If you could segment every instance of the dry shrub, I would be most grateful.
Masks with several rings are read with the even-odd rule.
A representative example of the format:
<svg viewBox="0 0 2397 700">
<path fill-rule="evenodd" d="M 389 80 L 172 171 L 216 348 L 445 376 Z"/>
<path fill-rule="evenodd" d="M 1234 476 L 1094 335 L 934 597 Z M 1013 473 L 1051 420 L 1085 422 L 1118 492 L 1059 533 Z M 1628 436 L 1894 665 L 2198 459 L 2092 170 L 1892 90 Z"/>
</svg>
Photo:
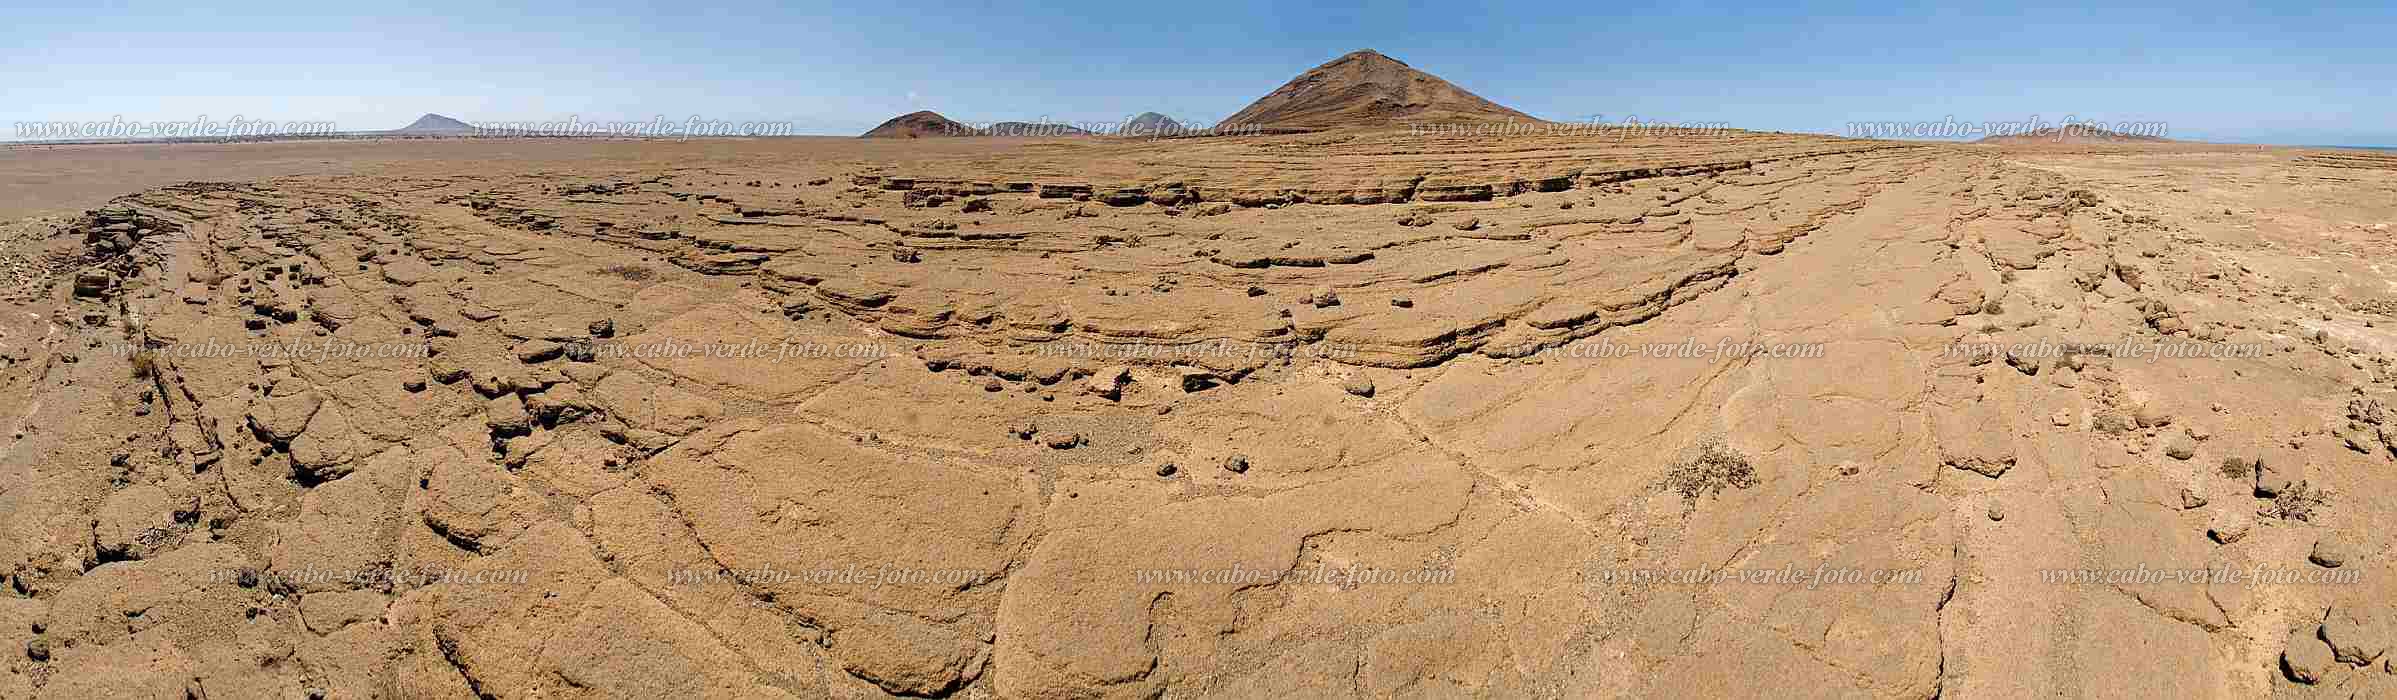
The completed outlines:
<svg viewBox="0 0 2397 700">
<path fill-rule="evenodd" d="M 2328 501 L 2328 494 L 2304 482 L 2300 482 L 2281 490 L 2258 514 L 2271 518 L 2309 522 Z"/>
<path fill-rule="evenodd" d="M 601 268 L 597 271 L 601 274 L 619 277 L 629 281 L 642 282 L 655 278 L 655 272 L 643 266 L 623 264 L 616 264 Z"/>
<path fill-rule="evenodd" d="M 2228 478 L 2242 480 L 2251 478 L 2254 472 L 2254 466 L 2251 460 L 2238 457 L 2225 457 L 2218 471 L 2221 475 Z"/>
<path fill-rule="evenodd" d="M 1721 436 L 1708 436 L 1697 445 L 1694 455 L 1675 462 L 1669 466 L 1665 479 L 1665 486 L 1691 502 L 1720 493 L 1731 488 L 1750 488 L 1759 483 L 1753 465 L 1747 456 L 1729 447 Z"/>
<path fill-rule="evenodd" d="M 130 357 L 131 370 L 133 377 L 141 379 L 149 379 L 158 373 L 158 360 L 156 351 L 145 349 L 136 352 Z"/>
</svg>

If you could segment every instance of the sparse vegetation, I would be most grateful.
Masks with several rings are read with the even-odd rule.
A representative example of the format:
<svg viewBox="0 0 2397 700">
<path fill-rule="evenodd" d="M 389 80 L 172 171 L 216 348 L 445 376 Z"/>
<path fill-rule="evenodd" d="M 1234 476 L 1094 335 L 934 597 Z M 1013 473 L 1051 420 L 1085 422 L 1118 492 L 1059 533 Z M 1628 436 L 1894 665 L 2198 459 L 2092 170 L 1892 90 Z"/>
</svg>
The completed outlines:
<svg viewBox="0 0 2397 700">
<path fill-rule="evenodd" d="M 1753 465 L 1747 456 L 1729 447 L 1720 435 L 1706 437 L 1696 446 L 1694 455 L 1675 462 L 1668 469 L 1665 479 L 1665 486 L 1682 496 L 1685 501 L 1691 502 L 1720 493 L 1731 488 L 1750 488 L 1759 483 Z"/>
<path fill-rule="evenodd" d="M 2228 478 L 2244 480 L 2253 476 L 2254 466 L 2252 461 L 2244 458 L 2236 457 L 2227 457 L 2223 461 L 2218 470 L 2221 475 Z"/>
<path fill-rule="evenodd" d="M 2278 492 L 2266 507 L 2259 510 L 2259 515 L 2279 519 L 2309 522 L 2328 501 L 2328 494 L 2302 481 Z"/>
<path fill-rule="evenodd" d="M 619 277 L 629 281 L 640 282 L 651 280 L 655 277 L 655 272 L 643 266 L 624 264 L 616 264 L 600 268 L 597 272 L 601 274 Z"/>
<path fill-rule="evenodd" d="M 157 361 L 157 354 L 154 350 L 144 349 L 136 352 L 130 357 L 131 370 L 133 377 L 141 379 L 147 379 L 152 377 L 158 372 Z"/>
<path fill-rule="evenodd" d="M 565 699 L 698 689 L 716 697 L 1943 695 L 2397 697 L 2397 151 L 2338 146 L 2393 139 L 2388 62 L 2353 70 L 2367 35 L 2397 29 L 2397 5 L 2308 14 L 2222 7 L 2212 19 L 2241 33 L 2149 20 L 2144 12 L 2011 13 L 1995 17 L 1893 7 L 1868 16 L 1850 45 L 1896 45 L 1845 71 L 1787 60 L 1812 25 L 1857 25 L 1848 12 L 1771 19 L 1639 7 L 1542 8 L 1536 29 L 1457 51 L 1447 35 L 1491 36 L 1489 12 L 1409 12 L 1366 30 L 1277 26 L 1282 7 L 1210 7 L 1205 25 L 1156 33 L 1154 14 L 1029 5 L 868 14 L 757 8 L 639 51 L 609 52 L 621 72 L 678 77 L 736 54 L 743 68 L 696 79 L 608 81 L 606 105 L 562 108 L 521 81 L 457 80 L 442 38 L 503 48 L 511 65 L 589 64 L 590 42 L 557 42 L 546 21 L 395 23 L 369 6 L 309 14 L 325 37 L 370 37 L 395 69 L 350 84 L 337 105 L 284 68 L 215 48 L 280 28 L 111 7 L 38 14 L 19 33 L 45 63 L 125 78 L 94 83 L 19 81 L 16 135 L 0 144 L 0 699 L 364 695 Z M 1553 60 L 1579 47 L 1576 24 L 1639 36 L 1642 62 L 1707 66 L 1710 91 L 1597 62 Z M 2136 143 L 2091 132 L 2077 113 L 2146 134 L 2319 144 Z M 2190 76 L 2141 69 L 2167 57 L 2293 69 Z M 792 28 L 855 38 L 833 51 L 753 51 Z M 1942 81 L 1946 46 L 1970 45 L 1993 80 Z M 1840 105 L 1799 122 L 1745 95 Z M 1385 41 L 1424 68 L 1334 42 Z"/>
</svg>

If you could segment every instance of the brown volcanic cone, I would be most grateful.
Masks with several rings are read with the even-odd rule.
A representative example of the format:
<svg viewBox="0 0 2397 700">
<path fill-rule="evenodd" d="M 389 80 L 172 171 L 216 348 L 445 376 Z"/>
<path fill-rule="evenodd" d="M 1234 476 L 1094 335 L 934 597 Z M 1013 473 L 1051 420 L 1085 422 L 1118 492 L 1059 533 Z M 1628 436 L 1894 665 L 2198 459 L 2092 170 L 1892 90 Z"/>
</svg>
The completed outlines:
<svg viewBox="0 0 2397 700">
<path fill-rule="evenodd" d="M 976 132 L 971 128 L 928 110 L 898 116 L 861 135 L 861 138 L 917 138 L 972 135 Z"/>
<path fill-rule="evenodd" d="M 397 133 L 408 134 L 461 135 L 475 133 L 477 128 L 468 123 L 438 114 L 427 113 L 407 127 L 396 130 Z"/>
<path fill-rule="evenodd" d="M 1320 128 L 1400 122 L 1503 121 L 1538 121 L 1533 117 L 1492 102 L 1441 79 L 1371 50 L 1358 50 L 1305 72 L 1227 119 L 1224 124 L 1290 128 Z"/>
</svg>

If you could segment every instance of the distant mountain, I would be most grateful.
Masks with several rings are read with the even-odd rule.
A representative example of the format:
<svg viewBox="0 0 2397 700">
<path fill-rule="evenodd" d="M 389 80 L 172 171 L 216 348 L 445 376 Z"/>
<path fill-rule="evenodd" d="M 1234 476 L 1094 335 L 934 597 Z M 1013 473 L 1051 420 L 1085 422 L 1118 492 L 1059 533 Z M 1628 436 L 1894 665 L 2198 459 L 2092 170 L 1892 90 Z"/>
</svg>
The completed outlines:
<svg viewBox="0 0 2397 700">
<path fill-rule="evenodd" d="M 411 135 L 467 135 L 476 133 L 477 128 L 470 124 L 447 116 L 427 113 L 408 126 L 397 130 L 392 133 Z"/>
<path fill-rule="evenodd" d="M 1045 137 L 1066 136 L 1083 136 L 1092 135 L 1089 131 L 1066 124 L 1050 122 L 998 122 L 979 132 L 983 135 L 997 136 Z"/>
<path fill-rule="evenodd" d="M 1152 136 L 1177 134 L 1187 131 L 1185 127 L 1171 118 L 1156 112 L 1145 112 L 1126 121 L 1119 131 L 1119 135 L 1134 136 Z"/>
<path fill-rule="evenodd" d="M 976 134 L 976 130 L 931 111 L 925 110 L 894 117 L 862 135 L 861 138 L 915 138 L 965 136 Z"/>
<path fill-rule="evenodd" d="M 2019 134 L 1992 136 L 1981 138 L 1976 143 L 2007 145 L 2043 143 L 2170 143 L 2172 139 L 2156 136 L 2121 133 L 2089 126 L 2074 125 L 2062 127 L 2050 127 Z"/>
<path fill-rule="evenodd" d="M 1371 50 L 1358 50 L 1305 72 L 1221 122 L 1227 126 L 1256 126 L 1274 128 L 1327 128 L 1413 122 L 1498 121 L 1538 122 L 1534 117 L 1490 101 L 1425 72 Z"/>
</svg>

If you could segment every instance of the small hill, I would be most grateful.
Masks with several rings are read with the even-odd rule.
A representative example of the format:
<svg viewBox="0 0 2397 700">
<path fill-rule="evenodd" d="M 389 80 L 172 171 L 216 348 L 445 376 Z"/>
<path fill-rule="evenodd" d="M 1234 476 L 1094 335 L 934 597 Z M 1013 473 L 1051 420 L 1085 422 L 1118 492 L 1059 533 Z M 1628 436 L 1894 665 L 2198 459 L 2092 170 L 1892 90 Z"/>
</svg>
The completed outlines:
<svg viewBox="0 0 2397 700">
<path fill-rule="evenodd" d="M 2170 143 L 2172 139 L 2156 136 L 2122 133 L 2084 125 L 2065 126 L 2044 128 L 2024 133 L 1983 137 L 1975 143 L 2007 145 L 2066 143 L 2071 144 L 2098 143 Z"/>
<path fill-rule="evenodd" d="M 999 122 L 980 132 L 985 135 L 995 136 L 1044 137 L 1077 136 L 1086 136 L 1092 133 L 1068 124 L 1049 122 Z"/>
<path fill-rule="evenodd" d="M 1153 136 L 1178 134 L 1186 131 L 1186 127 L 1171 118 L 1157 112 L 1145 112 L 1126 121 L 1119 131 L 1119 135 L 1132 136 Z"/>
<path fill-rule="evenodd" d="M 1310 129 L 1409 122 L 1504 121 L 1538 122 L 1534 117 L 1490 101 L 1425 72 L 1371 50 L 1358 50 L 1305 72 L 1223 121 L 1227 125 Z"/>
<path fill-rule="evenodd" d="M 861 135 L 861 138 L 915 138 L 965 136 L 976 134 L 975 130 L 929 110 L 902 115 L 889 120 Z"/>
<path fill-rule="evenodd" d="M 469 135 L 477 132 L 477 128 L 468 123 L 449 117 L 437 114 L 427 113 L 416 120 L 411 124 L 392 133 L 408 135 Z"/>
</svg>

